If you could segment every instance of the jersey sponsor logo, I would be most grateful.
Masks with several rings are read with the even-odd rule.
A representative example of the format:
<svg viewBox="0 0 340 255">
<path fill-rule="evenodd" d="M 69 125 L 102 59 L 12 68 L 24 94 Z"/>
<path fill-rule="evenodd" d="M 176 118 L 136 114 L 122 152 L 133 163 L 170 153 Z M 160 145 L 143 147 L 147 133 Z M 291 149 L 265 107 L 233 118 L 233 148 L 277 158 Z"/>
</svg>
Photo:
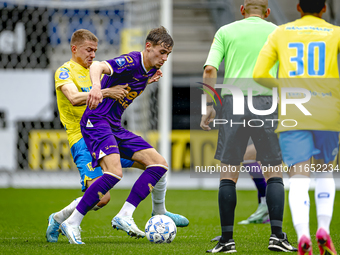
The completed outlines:
<svg viewBox="0 0 340 255">
<path fill-rule="evenodd" d="M 61 70 L 59 71 L 65 72 L 69 72 L 69 69 L 64 67 L 59 69 Z"/>
<path fill-rule="evenodd" d="M 133 59 L 129 56 L 125 56 L 126 61 L 129 63 L 133 63 Z"/>
<path fill-rule="evenodd" d="M 306 30 L 318 31 L 327 32 L 332 32 L 333 30 L 333 29 L 325 27 L 306 26 L 288 26 L 284 28 L 286 29 L 284 30 L 299 30 L 297 31 Z"/>
<path fill-rule="evenodd" d="M 69 73 L 65 71 L 63 73 L 62 71 L 59 75 L 59 78 L 63 80 L 67 79 L 68 77 L 69 79 Z"/>
<path fill-rule="evenodd" d="M 121 57 L 123 58 L 118 58 L 114 61 L 116 62 L 118 66 L 122 67 L 126 62 L 125 58 Z"/>
<path fill-rule="evenodd" d="M 81 87 L 82 92 L 90 92 L 90 91 L 92 88 L 92 86 L 88 87 Z"/>
</svg>

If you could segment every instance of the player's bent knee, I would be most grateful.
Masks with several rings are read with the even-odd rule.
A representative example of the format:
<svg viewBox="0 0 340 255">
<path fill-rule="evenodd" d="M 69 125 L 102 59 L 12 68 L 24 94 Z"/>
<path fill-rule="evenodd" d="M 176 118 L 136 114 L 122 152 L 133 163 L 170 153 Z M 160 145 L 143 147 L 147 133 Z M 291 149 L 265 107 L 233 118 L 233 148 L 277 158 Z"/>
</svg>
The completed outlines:
<svg viewBox="0 0 340 255">
<path fill-rule="evenodd" d="M 163 166 L 167 168 L 168 168 L 168 165 L 166 161 L 165 160 L 163 161 L 156 164 L 158 164 Z"/>
<path fill-rule="evenodd" d="M 161 156 L 156 159 L 154 164 L 157 164 L 165 166 L 167 169 L 168 165 L 168 164 L 163 156 Z"/>
<path fill-rule="evenodd" d="M 105 169 L 104 173 L 107 172 L 115 175 L 121 179 L 122 177 L 123 179 L 123 174 L 122 169 L 121 167 L 117 168 L 118 167 L 110 167 L 106 169 Z"/>
<path fill-rule="evenodd" d="M 118 171 L 112 172 L 119 177 L 120 177 L 121 180 L 123 177 L 122 169 L 119 170 L 121 171 Z"/>
<path fill-rule="evenodd" d="M 165 160 L 164 158 L 164 161 L 158 164 L 165 166 L 167 168 L 168 168 L 168 164 L 167 163 Z"/>
<path fill-rule="evenodd" d="M 163 157 L 159 157 L 153 160 L 149 160 L 149 161 L 147 165 L 147 167 L 151 165 L 160 165 L 165 167 L 168 168 L 168 163 L 166 161 Z"/>
</svg>

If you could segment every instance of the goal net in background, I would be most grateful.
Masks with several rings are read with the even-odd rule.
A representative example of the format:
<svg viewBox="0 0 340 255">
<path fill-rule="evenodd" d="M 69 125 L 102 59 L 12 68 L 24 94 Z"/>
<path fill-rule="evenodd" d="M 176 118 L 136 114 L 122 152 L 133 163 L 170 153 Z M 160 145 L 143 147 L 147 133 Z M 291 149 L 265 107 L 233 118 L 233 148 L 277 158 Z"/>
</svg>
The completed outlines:
<svg viewBox="0 0 340 255">
<path fill-rule="evenodd" d="M 58 169 L 67 171 L 76 169 L 71 158 L 66 135 L 59 120 L 54 93 L 54 73 L 56 69 L 71 58 L 71 53 L 69 44 L 72 33 L 81 28 L 88 29 L 96 35 L 99 40 L 96 60 L 102 60 L 109 59 L 134 50 L 143 50 L 146 35 L 150 29 L 160 25 L 160 2 L 156 0 L 123 1 L 115 0 L 75 0 L 71 1 L 63 0 L 13 0 L 0 2 L 1 21 L 0 26 L 0 75 L 3 79 L 5 91 L 11 94 L 15 88 L 21 90 L 21 86 L 30 88 L 24 92 L 15 94 L 15 100 L 9 100 L 5 103 L 0 104 L 0 117 L 1 121 L 0 136 L 6 137 L 6 141 L 15 145 L 0 145 L 0 153 L 4 152 L 9 154 L 8 147 L 13 148 L 14 160 L 9 166 L 3 163 L 0 167 L 7 170 L 24 169 L 53 171 Z M 152 84 L 127 110 L 123 117 L 123 123 L 128 129 L 146 136 L 147 131 L 157 129 L 157 101 L 158 95 L 157 84 Z M 27 114 L 23 114 L 22 108 L 30 108 Z M 148 141 L 155 146 L 155 141 Z M 47 74 L 48 78 L 40 78 Z"/>
</svg>

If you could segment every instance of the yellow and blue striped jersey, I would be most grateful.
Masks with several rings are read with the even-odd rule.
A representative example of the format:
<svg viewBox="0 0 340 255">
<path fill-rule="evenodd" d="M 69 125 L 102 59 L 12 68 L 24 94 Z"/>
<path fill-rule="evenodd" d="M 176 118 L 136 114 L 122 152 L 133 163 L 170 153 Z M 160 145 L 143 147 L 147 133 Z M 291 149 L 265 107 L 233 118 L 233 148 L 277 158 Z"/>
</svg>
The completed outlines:
<svg viewBox="0 0 340 255">
<path fill-rule="evenodd" d="M 60 89 L 63 85 L 71 83 L 75 84 L 79 92 L 89 92 L 92 87 L 92 85 L 89 74 L 89 70 L 72 60 L 70 60 L 62 65 L 55 73 L 55 84 L 57 100 L 58 109 L 59 111 L 60 119 L 66 130 L 70 147 L 71 147 L 83 137 L 80 130 L 80 121 L 83 114 L 86 108 L 86 105 L 78 106 L 73 106 L 67 98 Z"/>
<path fill-rule="evenodd" d="M 340 131 L 340 87 L 337 57 L 340 50 L 340 28 L 328 23 L 324 20 L 310 15 L 306 15 L 300 19 L 280 26 L 269 36 L 267 41 L 261 51 L 254 70 L 254 77 L 260 77 L 259 73 L 263 74 L 263 78 L 274 78 L 269 75 L 270 68 L 279 60 L 279 70 L 278 77 L 281 78 L 279 82 L 279 87 L 296 88 L 304 88 L 310 91 L 312 96 L 309 102 L 302 104 L 312 115 L 305 115 L 294 105 L 287 105 L 287 115 L 282 115 L 280 110 L 279 120 L 292 119 L 297 121 L 298 125 L 291 127 L 287 127 L 279 123 L 277 132 L 292 130 L 321 130 Z M 296 98 L 303 97 L 302 94 L 292 93 L 287 95 L 287 98 Z"/>
</svg>

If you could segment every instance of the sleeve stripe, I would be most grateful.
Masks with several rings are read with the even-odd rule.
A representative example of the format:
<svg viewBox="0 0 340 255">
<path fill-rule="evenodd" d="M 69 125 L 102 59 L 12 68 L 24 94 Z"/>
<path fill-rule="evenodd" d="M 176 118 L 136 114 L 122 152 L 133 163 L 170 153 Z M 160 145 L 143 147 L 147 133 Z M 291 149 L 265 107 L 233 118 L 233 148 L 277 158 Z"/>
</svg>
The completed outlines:
<svg viewBox="0 0 340 255">
<path fill-rule="evenodd" d="M 112 76 L 113 72 L 113 70 L 110 64 L 106 61 L 104 61 L 109 68 L 111 72 L 109 76 Z"/>
</svg>

